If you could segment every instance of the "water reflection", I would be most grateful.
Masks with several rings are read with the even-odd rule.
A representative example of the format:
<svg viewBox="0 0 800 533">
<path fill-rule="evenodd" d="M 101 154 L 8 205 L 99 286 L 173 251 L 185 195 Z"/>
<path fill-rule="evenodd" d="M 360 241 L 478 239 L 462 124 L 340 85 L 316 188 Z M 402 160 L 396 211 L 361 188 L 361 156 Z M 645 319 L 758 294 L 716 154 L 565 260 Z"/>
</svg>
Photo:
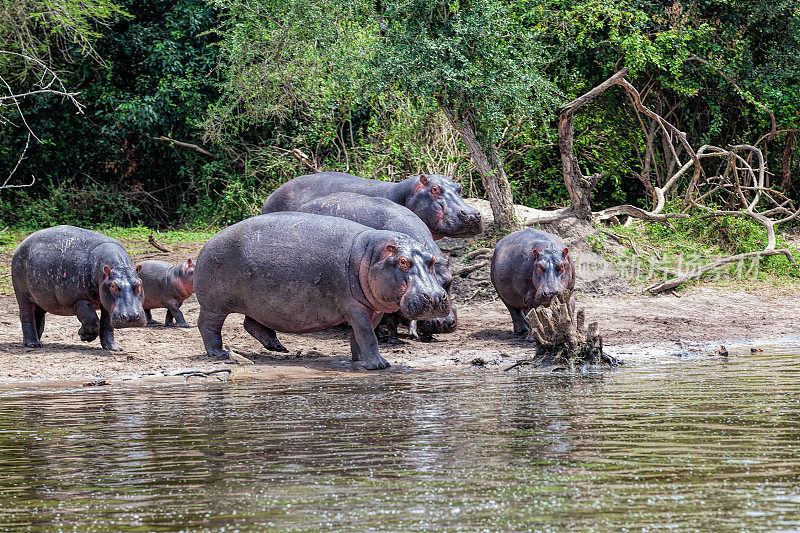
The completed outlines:
<svg viewBox="0 0 800 533">
<path fill-rule="evenodd" d="M 578 376 L 485 372 L 430 374 L 385 374 L 294 383 L 216 384 L 143 388 L 11 393 L 0 398 L 0 528 L 104 530 L 168 530 L 227 527 L 292 530 L 435 529 L 560 529 L 566 526 L 589 529 L 654 528 L 705 529 L 722 526 L 734 529 L 795 529 L 800 527 L 800 364 L 793 354 L 716 359 L 709 358 L 628 368 L 609 374 Z"/>
</svg>

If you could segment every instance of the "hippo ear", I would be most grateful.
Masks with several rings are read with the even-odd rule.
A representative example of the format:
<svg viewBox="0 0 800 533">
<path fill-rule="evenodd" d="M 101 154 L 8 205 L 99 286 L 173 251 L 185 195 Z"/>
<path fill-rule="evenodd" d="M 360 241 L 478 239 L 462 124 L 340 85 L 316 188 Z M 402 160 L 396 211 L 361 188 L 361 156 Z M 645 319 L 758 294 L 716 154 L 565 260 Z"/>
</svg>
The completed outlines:
<svg viewBox="0 0 800 533">
<path fill-rule="evenodd" d="M 563 258 L 566 259 L 568 255 L 568 248 L 564 248 L 562 254 Z"/>
<path fill-rule="evenodd" d="M 110 267 L 107 265 L 106 264 L 103 268 L 103 272 L 104 278 L 108 278 L 110 275 L 111 267 Z"/>
<path fill-rule="evenodd" d="M 534 261 L 538 260 L 539 254 L 538 250 L 537 249 L 533 249 L 532 252 L 533 258 L 534 256 Z"/>
<path fill-rule="evenodd" d="M 191 258 L 187 259 L 187 266 L 191 268 L 192 266 L 193 268 L 193 263 Z"/>
<path fill-rule="evenodd" d="M 136 271 L 137 275 L 139 274 L 142 268 L 142 265 L 140 264 L 136 266 Z"/>
<path fill-rule="evenodd" d="M 394 255 L 397 254 L 398 249 L 395 243 L 388 243 L 385 248 L 385 254 L 386 256 L 390 255 Z"/>
<path fill-rule="evenodd" d="M 427 186 L 428 184 L 428 179 L 426 175 L 422 174 L 419 176 L 419 180 L 422 185 Z"/>
</svg>

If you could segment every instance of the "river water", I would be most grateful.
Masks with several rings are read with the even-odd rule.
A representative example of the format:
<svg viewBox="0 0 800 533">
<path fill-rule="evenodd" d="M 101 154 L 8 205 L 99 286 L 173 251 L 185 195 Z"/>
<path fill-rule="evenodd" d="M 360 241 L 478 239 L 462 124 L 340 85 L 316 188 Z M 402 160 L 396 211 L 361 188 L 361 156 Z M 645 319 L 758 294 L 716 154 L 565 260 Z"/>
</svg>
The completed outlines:
<svg viewBox="0 0 800 533">
<path fill-rule="evenodd" d="M 381 373 L 299 382 L 240 382 L 0 392 L 0 529 L 107 531 L 236 530 L 564 530 L 800 530 L 800 356 L 779 352 L 724 358 L 696 356 L 628 366 L 613 372 L 564 376 L 526 370 L 507 372 L 484 370 L 432 373 Z"/>
</svg>

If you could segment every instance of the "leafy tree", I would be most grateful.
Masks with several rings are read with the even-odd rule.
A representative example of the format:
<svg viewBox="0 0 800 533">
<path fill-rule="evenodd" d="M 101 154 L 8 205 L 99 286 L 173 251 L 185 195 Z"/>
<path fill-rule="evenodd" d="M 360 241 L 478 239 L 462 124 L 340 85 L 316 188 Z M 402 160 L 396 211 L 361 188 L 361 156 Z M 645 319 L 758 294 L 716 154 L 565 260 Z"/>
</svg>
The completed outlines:
<svg viewBox="0 0 800 533">
<path fill-rule="evenodd" d="M 489 197 L 495 219 L 500 226 L 516 227 L 511 190 L 503 164 L 501 146 L 527 122 L 542 122 L 554 109 L 560 93 L 543 72 L 547 62 L 541 34 L 536 28 L 537 14 L 524 9 L 526 4 L 487 0 L 422 0 L 400 1 L 388 0 L 380 15 L 385 24 L 384 35 L 373 64 L 377 69 L 384 87 L 397 87 L 409 93 L 434 99 L 460 135 L 469 150 Z"/>
</svg>

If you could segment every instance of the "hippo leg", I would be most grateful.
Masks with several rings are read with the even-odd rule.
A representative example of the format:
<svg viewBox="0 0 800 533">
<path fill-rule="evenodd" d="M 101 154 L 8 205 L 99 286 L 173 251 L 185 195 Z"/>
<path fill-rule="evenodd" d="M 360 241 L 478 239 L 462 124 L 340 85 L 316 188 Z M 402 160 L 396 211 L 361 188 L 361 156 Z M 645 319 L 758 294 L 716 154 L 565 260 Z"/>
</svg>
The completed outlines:
<svg viewBox="0 0 800 533">
<path fill-rule="evenodd" d="M 157 325 L 156 321 L 152 318 L 151 310 L 149 309 L 144 309 L 145 316 L 147 320 L 147 325 Z"/>
<path fill-rule="evenodd" d="M 37 305 L 35 307 L 35 316 L 37 333 L 40 340 L 43 334 L 45 323 L 45 315 L 46 313 L 44 309 Z"/>
<path fill-rule="evenodd" d="M 224 348 L 222 341 L 221 330 L 228 313 L 216 313 L 205 310 L 201 308 L 199 315 L 197 324 L 207 353 L 210 357 L 221 358 L 229 358 L 230 354 L 228 350 Z"/>
<path fill-rule="evenodd" d="M 38 326 L 36 318 L 36 311 L 37 305 L 31 301 L 19 296 L 17 297 L 20 311 L 20 317 L 23 333 L 23 344 L 27 347 L 42 347 L 38 333 Z"/>
<path fill-rule="evenodd" d="M 378 348 L 378 342 L 374 330 L 380 320 L 380 314 L 376 315 L 375 320 L 364 312 L 356 312 L 348 321 L 352 329 L 350 334 L 351 354 L 353 361 L 358 361 L 363 359 L 365 368 L 370 370 L 387 368 L 391 366 L 380 354 Z"/>
<path fill-rule="evenodd" d="M 113 325 L 111 321 L 111 314 L 103 307 L 101 307 L 100 328 L 100 340 L 102 348 L 111 351 L 122 351 L 122 348 L 115 342 Z"/>
<path fill-rule="evenodd" d="M 511 316 L 513 324 L 513 331 L 515 334 L 520 336 L 528 334 L 531 330 L 530 324 L 526 318 L 525 313 L 521 310 L 513 307 L 503 300 L 503 302 L 506 306 Z"/>
<path fill-rule="evenodd" d="M 289 352 L 280 342 L 277 338 L 276 333 L 273 329 L 267 327 L 251 318 L 252 317 L 245 316 L 244 323 L 244 329 L 255 338 L 268 350 L 279 352 Z"/>
<path fill-rule="evenodd" d="M 172 319 L 174 318 L 176 327 L 188 328 L 191 327 L 187 324 L 183 315 L 179 308 L 178 304 L 173 301 L 171 301 L 167 304 L 168 308 L 167 313 L 167 317 L 165 320 L 165 326 L 172 326 Z M 170 323 L 166 323 L 166 319 L 170 321 Z"/>
<path fill-rule="evenodd" d="M 75 305 L 76 316 L 82 325 L 78 332 L 82 341 L 87 342 L 91 342 L 96 339 L 99 334 L 100 328 L 100 324 L 96 313 L 91 303 L 87 300 L 79 300 Z"/>
<path fill-rule="evenodd" d="M 386 342 L 389 344 L 407 344 L 407 342 L 403 341 L 398 338 L 398 331 L 399 321 L 398 316 L 394 313 L 388 313 L 384 315 L 383 322 L 387 328 L 387 338 Z"/>
</svg>

